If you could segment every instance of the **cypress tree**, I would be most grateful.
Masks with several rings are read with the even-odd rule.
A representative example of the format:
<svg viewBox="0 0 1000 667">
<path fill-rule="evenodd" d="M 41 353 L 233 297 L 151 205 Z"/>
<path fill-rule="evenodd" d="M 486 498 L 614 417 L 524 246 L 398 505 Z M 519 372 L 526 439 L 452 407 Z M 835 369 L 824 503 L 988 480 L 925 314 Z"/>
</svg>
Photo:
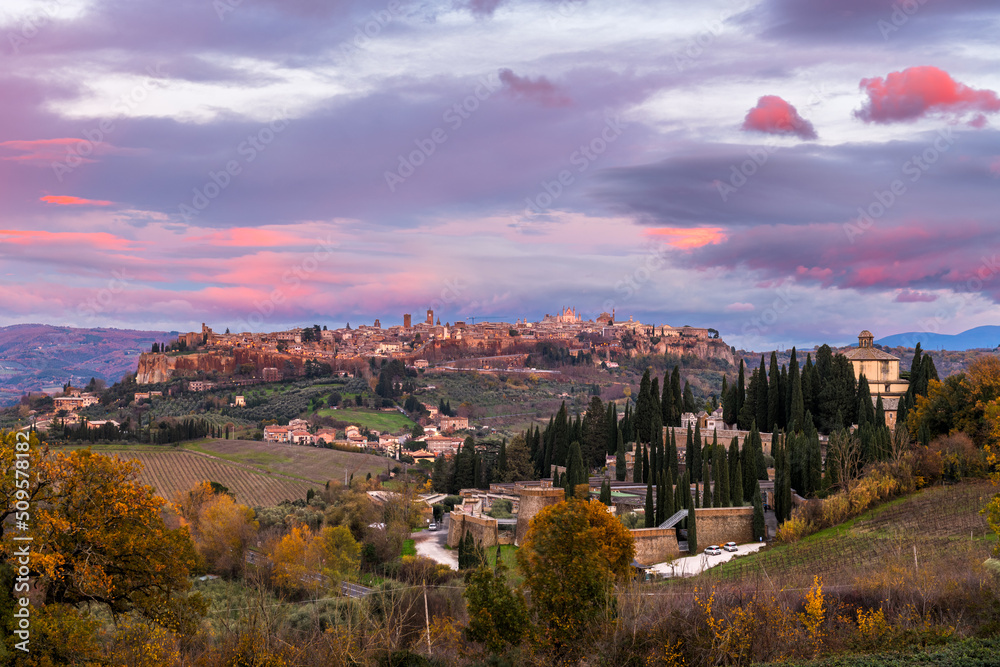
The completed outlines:
<svg viewBox="0 0 1000 667">
<path fill-rule="evenodd" d="M 675 502 L 674 479 L 671 471 L 668 469 L 665 474 L 666 475 L 665 490 L 665 499 L 664 514 L 667 519 L 677 511 Z"/>
<path fill-rule="evenodd" d="M 616 458 L 616 480 L 620 482 L 626 481 L 627 469 L 627 463 L 625 454 L 624 443 L 620 429 L 616 428 L 617 437 Z"/>
<path fill-rule="evenodd" d="M 697 535 L 697 518 L 696 509 L 692 508 L 688 510 L 687 532 L 688 530 L 688 554 L 696 554 L 698 550 Z"/>
<path fill-rule="evenodd" d="M 601 503 L 605 504 L 607 506 L 611 506 L 612 502 L 610 481 L 606 477 L 602 482 L 601 490 L 599 499 Z"/>
<path fill-rule="evenodd" d="M 769 384 L 767 397 L 768 403 L 767 417 L 768 429 L 777 428 L 782 419 L 781 391 L 780 380 L 781 377 L 777 359 L 776 352 L 772 351 L 770 359 L 769 370 Z"/>
<path fill-rule="evenodd" d="M 770 430 L 768 419 L 768 407 L 769 403 L 768 398 L 768 380 L 764 357 L 762 354 L 761 359 L 760 367 L 758 371 L 758 382 L 756 400 L 756 411 L 755 413 L 759 429 Z"/>
<path fill-rule="evenodd" d="M 652 419 L 652 401 L 650 371 L 647 367 L 641 379 L 639 395 L 636 402 L 636 412 L 635 416 L 636 424 L 636 435 L 637 441 L 644 443 L 651 443 Z"/>
<path fill-rule="evenodd" d="M 643 481 L 646 482 L 651 479 L 651 473 L 649 453 L 648 449 L 644 444 L 643 449 Z"/>
<path fill-rule="evenodd" d="M 650 528 L 654 526 L 655 518 L 655 510 L 653 496 L 653 487 L 651 479 L 647 483 L 647 488 L 646 492 L 644 516 L 644 525 L 646 528 Z"/>
<path fill-rule="evenodd" d="M 730 506 L 731 502 L 731 494 L 729 474 L 729 467 L 725 448 L 720 445 L 716 449 L 716 457 L 712 460 L 717 460 L 717 466 L 719 471 L 718 482 L 720 488 L 718 504 L 716 506 L 721 507 Z"/>
<path fill-rule="evenodd" d="M 761 493 L 759 483 L 755 483 L 755 487 L 753 497 L 753 536 L 756 541 L 762 541 L 766 536 L 766 526 L 763 509 Z"/>
<path fill-rule="evenodd" d="M 734 422 L 737 420 L 742 411 L 746 398 L 745 376 L 744 365 L 744 361 L 741 357 L 736 388 L 735 417 Z"/>
<path fill-rule="evenodd" d="M 675 428 L 671 427 L 670 430 L 670 453 L 668 456 L 668 464 L 674 478 L 675 480 L 678 475 L 678 453 L 676 439 L 676 433 Z"/>
<path fill-rule="evenodd" d="M 730 470 L 730 482 L 731 506 L 735 507 L 739 507 L 743 505 L 744 498 L 743 494 L 744 492 L 742 474 L 742 466 L 740 462 L 740 456 L 738 438 L 734 436 L 730 446 L 729 456 L 730 460 L 729 468 Z"/>
<path fill-rule="evenodd" d="M 683 397 L 680 381 L 679 365 L 675 365 L 671 375 L 670 385 L 672 398 L 674 405 L 673 412 L 675 421 L 671 424 L 675 426 L 680 426 L 681 415 L 684 412 Z"/>
<path fill-rule="evenodd" d="M 696 419 L 694 433 L 694 440 L 692 448 L 693 459 L 691 461 L 691 467 L 693 482 L 701 481 L 700 475 L 702 467 L 702 449 L 704 445 L 700 430 L 700 425 Z"/>
<path fill-rule="evenodd" d="M 497 468 L 497 473 L 500 479 L 504 479 L 507 472 L 508 463 L 507 462 L 506 439 L 503 439 L 501 445 L 498 457 Z"/>
<path fill-rule="evenodd" d="M 875 409 L 874 424 L 879 428 L 886 426 L 884 405 L 881 394 L 878 394 Z"/>
<path fill-rule="evenodd" d="M 665 498 L 666 496 L 666 481 L 664 473 L 661 469 L 657 475 L 657 482 L 655 504 L 656 502 L 656 520 L 655 524 L 659 526 L 666 520 L 664 514 L 666 506 Z"/>
<path fill-rule="evenodd" d="M 609 401 L 607 407 L 607 411 L 605 427 L 605 433 L 607 437 L 607 454 L 617 454 L 620 432 L 617 416 L 617 409 L 616 405 L 613 401 Z"/>
<path fill-rule="evenodd" d="M 782 477 L 782 486 L 781 490 L 782 496 L 782 504 L 783 516 L 778 517 L 779 523 L 783 522 L 790 518 L 792 504 L 791 493 L 791 481 L 788 472 L 790 470 L 789 449 L 787 446 L 782 449 L 783 462 L 782 466 L 785 472 Z"/>
<path fill-rule="evenodd" d="M 706 459 L 703 464 L 702 474 L 703 494 L 702 507 L 708 508 L 713 506 L 710 471 L 708 462 Z"/>
<path fill-rule="evenodd" d="M 812 414 L 818 416 L 817 400 L 816 375 L 814 366 L 811 358 L 811 354 L 807 353 L 806 360 L 801 373 L 801 381 L 804 409 L 808 409 Z"/>
<path fill-rule="evenodd" d="M 858 384 L 857 393 L 857 422 L 859 429 L 866 424 L 874 424 L 875 418 L 871 396 L 868 382 L 864 374 L 861 374 Z"/>
<path fill-rule="evenodd" d="M 685 380 L 683 395 L 683 403 L 685 412 L 696 414 L 698 410 L 694 399 L 693 392 L 690 387 L 689 383 Z"/>
<path fill-rule="evenodd" d="M 689 421 L 686 433 L 685 469 L 685 470 L 690 471 L 694 459 L 692 427 Z"/>
<path fill-rule="evenodd" d="M 583 460 L 581 448 L 579 442 L 574 441 L 570 447 L 565 477 L 565 487 L 566 499 L 574 498 L 575 488 L 577 485 L 587 483 L 589 475 Z"/>
</svg>

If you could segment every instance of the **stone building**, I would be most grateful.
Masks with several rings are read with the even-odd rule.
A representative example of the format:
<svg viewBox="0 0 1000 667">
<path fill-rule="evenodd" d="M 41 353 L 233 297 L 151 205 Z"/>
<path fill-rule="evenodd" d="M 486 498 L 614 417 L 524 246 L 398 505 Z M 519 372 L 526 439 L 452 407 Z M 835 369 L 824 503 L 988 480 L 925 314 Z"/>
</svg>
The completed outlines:
<svg viewBox="0 0 1000 667">
<path fill-rule="evenodd" d="M 874 335 L 869 331 L 864 329 L 859 335 L 859 344 L 857 348 L 852 348 L 843 354 L 851 362 L 857 381 L 863 373 L 869 385 L 873 402 L 882 397 L 886 423 L 891 428 L 895 428 L 899 400 L 906 392 L 910 384 L 899 377 L 899 358 L 873 346 Z"/>
</svg>

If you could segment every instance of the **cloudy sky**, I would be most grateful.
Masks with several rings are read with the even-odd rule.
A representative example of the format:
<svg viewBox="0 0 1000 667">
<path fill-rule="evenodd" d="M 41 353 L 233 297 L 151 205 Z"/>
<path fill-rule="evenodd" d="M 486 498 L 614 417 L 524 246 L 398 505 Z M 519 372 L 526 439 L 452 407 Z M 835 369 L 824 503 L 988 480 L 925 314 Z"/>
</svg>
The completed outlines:
<svg viewBox="0 0 1000 667">
<path fill-rule="evenodd" d="M 432 306 L 443 320 L 535 318 L 571 305 L 588 318 L 613 309 L 619 319 L 716 327 L 729 343 L 753 349 L 851 341 L 862 327 L 881 336 L 914 329 L 951 333 L 998 321 L 1000 293 L 1000 125 L 999 8 L 992 0 L 729 0 L 689 3 L 642 0 L 4 0 L 0 13 L 0 325 L 28 322 L 184 330 L 199 325 L 271 331 L 292 324 L 397 323 Z"/>
</svg>

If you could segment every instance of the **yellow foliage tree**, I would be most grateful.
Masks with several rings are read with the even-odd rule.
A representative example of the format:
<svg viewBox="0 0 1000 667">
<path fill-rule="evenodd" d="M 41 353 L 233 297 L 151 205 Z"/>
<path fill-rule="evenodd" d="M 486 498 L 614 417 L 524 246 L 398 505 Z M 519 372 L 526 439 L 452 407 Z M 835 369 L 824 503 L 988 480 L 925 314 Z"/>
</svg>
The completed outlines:
<svg viewBox="0 0 1000 667">
<path fill-rule="evenodd" d="M 635 551 L 633 538 L 622 523 L 609 514 L 606 507 L 600 502 L 573 499 L 543 508 L 532 520 L 521 549 L 517 553 L 518 563 L 525 576 L 525 584 L 531 592 L 531 603 L 546 629 L 552 644 L 559 650 L 578 637 L 590 622 L 607 608 L 613 599 L 613 583 L 628 578 Z"/>
<path fill-rule="evenodd" d="M 286 589 L 315 592 L 324 588 L 337 586 L 342 579 L 356 571 L 360 561 L 360 547 L 345 526 L 328 526 L 318 533 L 314 533 L 304 526 L 295 527 L 273 545 L 270 554 L 275 582 Z"/>
<path fill-rule="evenodd" d="M 39 574 L 39 585 L 45 592 L 45 602 L 77 605 L 98 603 L 106 605 L 116 615 L 135 609 L 143 616 L 175 630 L 193 631 L 196 616 L 205 611 L 200 598 L 188 598 L 184 594 L 190 587 L 189 576 L 197 565 L 197 557 L 187 529 L 169 530 L 160 512 L 166 501 L 154 495 L 152 487 L 137 482 L 141 463 L 94 454 L 89 449 L 48 455 L 44 471 L 49 485 L 45 498 L 39 502 L 34 514 L 33 566 Z"/>
<path fill-rule="evenodd" d="M 233 574 L 242 566 L 244 551 L 256 535 L 259 527 L 252 509 L 244 505 L 236 503 L 229 494 L 215 492 L 208 482 L 203 482 L 179 497 L 176 506 L 177 510 L 188 523 L 198 551 L 210 569 L 216 572 Z"/>
</svg>

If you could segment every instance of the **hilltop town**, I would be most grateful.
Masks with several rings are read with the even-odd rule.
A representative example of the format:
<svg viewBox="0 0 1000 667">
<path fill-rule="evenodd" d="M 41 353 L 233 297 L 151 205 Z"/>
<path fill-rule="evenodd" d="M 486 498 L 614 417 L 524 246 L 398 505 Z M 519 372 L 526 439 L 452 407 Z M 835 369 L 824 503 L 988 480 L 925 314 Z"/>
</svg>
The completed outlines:
<svg viewBox="0 0 1000 667">
<path fill-rule="evenodd" d="M 403 314 L 403 324 L 383 328 L 378 319 L 371 325 L 330 329 L 318 326 L 265 333 L 235 332 L 218 333 L 203 323 L 201 331 L 182 334 L 165 349 L 157 347 L 139 359 L 136 382 L 143 384 L 163 382 L 176 375 L 253 376 L 268 380 L 307 374 L 309 363 L 325 363 L 333 370 L 349 371 L 373 357 L 399 359 L 419 369 L 434 366 L 443 368 L 529 370 L 529 361 L 537 355 L 559 355 L 610 367 L 617 367 L 619 358 L 650 354 L 719 359 L 731 365 L 735 353 L 712 328 L 646 324 L 631 318 L 618 322 L 613 314 L 602 313 L 593 320 L 585 320 L 573 308 L 564 308 L 558 315 L 547 315 L 539 322 L 440 322 L 429 309 L 424 320 L 414 323 L 410 314 Z"/>
</svg>

